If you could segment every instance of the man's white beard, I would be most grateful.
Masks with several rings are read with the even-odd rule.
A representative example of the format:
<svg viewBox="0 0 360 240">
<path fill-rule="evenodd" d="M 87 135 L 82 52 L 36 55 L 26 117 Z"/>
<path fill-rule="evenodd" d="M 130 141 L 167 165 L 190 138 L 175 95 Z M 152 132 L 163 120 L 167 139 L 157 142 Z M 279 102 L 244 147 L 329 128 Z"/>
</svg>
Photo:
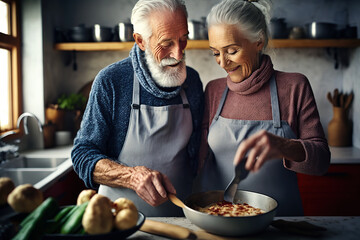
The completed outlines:
<svg viewBox="0 0 360 240">
<path fill-rule="evenodd" d="M 186 74 L 185 53 L 180 61 L 173 58 L 168 58 L 162 59 L 160 63 L 157 62 L 152 53 L 150 49 L 146 46 L 145 53 L 145 58 L 147 62 L 148 67 L 153 79 L 158 86 L 163 87 L 174 87 L 181 86 L 184 82 L 186 78 Z M 176 67 L 167 67 L 167 66 L 176 64 L 179 63 Z"/>
</svg>

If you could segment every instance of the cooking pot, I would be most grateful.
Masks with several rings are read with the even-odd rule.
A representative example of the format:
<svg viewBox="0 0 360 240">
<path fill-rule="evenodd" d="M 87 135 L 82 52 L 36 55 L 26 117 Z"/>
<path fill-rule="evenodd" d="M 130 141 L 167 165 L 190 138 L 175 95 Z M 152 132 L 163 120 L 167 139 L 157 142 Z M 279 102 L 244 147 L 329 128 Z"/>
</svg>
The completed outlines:
<svg viewBox="0 0 360 240">
<path fill-rule="evenodd" d="M 116 32 L 118 32 L 119 36 L 119 40 L 123 42 L 132 41 L 134 41 L 133 36 L 133 25 L 129 22 L 122 22 L 118 24 Z"/>
<path fill-rule="evenodd" d="M 305 25 L 305 27 L 308 38 L 317 39 L 331 39 L 336 37 L 336 29 L 337 25 L 332 23 L 318 22 L 313 22 Z"/>
<path fill-rule="evenodd" d="M 237 190 L 234 200 L 235 203 L 246 203 L 254 207 L 259 208 L 265 211 L 263 214 L 252 216 L 228 217 L 212 215 L 198 211 L 196 207 L 205 207 L 209 205 L 223 200 L 224 191 L 214 191 L 202 192 L 193 194 L 184 201 L 185 205 L 183 208 L 184 215 L 194 224 L 208 232 L 215 234 L 226 236 L 241 236 L 253 234 L 263 231 L 269 226 L 276 214 L 276 211 L 278 204 L 276 200 L 268 196 L 258 193 L 247 191 Z"/>
<path fill-rule="evenodd" d="M 188 20 L 188 32 L 189 30 L 188 38 L 191 40 L 196 40 L 205 39 L 203 35 L 203 27 L 202 22 L 194 20 L 190 20 L 189 22 Z"/>
<path fill-rule="evenodd" d="M 112 28 L 108 27 L 105 27 L 98 24 L 95 24 L 92 29 L 92 37 L 93 41 L 98 42 L 104 42 L 111 41 L 112 37 Z"/>
<path fill-rule="evenodd" d="M 73 27 L 69 29 L 69 40 L 72 42 L 88 42 L 92 41 L 91 30 L 92 29 L 84 26 L 86 25 L 82 24 L 81 25 Z"/>
<path fill-rule="evenodd" d="M 277 39 L 286 38 L 287 36 L 287 26 L 284 18 L 272 18 L 270 21 L 270 30 L 271 36 L 273 39 Z"/>
</svg>

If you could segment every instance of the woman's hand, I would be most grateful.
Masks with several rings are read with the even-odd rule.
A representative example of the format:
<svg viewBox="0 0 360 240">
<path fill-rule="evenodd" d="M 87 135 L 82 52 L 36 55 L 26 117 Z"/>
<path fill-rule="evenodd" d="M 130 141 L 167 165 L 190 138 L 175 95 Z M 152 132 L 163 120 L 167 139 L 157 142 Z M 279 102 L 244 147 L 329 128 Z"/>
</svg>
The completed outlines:
<svg viewBox="0 0 360 240">
<path fill-rule="evenodd" d="M 299 162 L 305 160 L 305 151 L 301 143 L 277 136 L 268 132 L 264 130 L 261 130 L 248 138 L 241 143 L 238 148 L 234 158 L 234 165 L 237 165 L 246 155 L 248 153 L 247 161 L 245 167 L 248 171 L 258 171 L 265 162 L 272 159 L 286 158 L 287 160 Z"/>
<path fill-rule="evenodd" d="M 171 193 L 176 194 L 176 190 L 166 175 L 154 170 L 152 170 L 143 166 L 139 166 L 132 168 L 135 170 L 131 176 L 130 180 L 133 190 L 145 201 L 149 204 L 153 206 L 157 206 L 163 203 L 168 200 L 167 196 L 167 192 Z"/>
</svg>

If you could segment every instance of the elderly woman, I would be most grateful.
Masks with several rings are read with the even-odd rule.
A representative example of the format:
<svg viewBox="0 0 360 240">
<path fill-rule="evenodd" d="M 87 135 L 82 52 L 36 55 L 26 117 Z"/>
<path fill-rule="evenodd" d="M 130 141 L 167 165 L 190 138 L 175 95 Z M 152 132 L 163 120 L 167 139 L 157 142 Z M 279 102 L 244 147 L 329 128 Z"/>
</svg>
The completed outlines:
<svg viewBox="0 0 360 240">
<path fill-rule="evenodd" d="M 263 53 L 268 43 L 269 35 L 268 26 L 269 12 L 269 4 L 265 1 L 224 0 L 213 7 L 207 18 L 210 49 L 213 53 L 216 61 L 227 73 L 227 77 L 211 81 L 206 87 L 205 94 L 205 109 L 203 123 L 202 145 L 200 150 L 202 170 L 200 179 L 202 190 L 225 189 L 234 174 L 234 164 L 244 164 L 246 169 L 250 171 L 249 175 L 239 183 L 239 189 L 253 191 L 269 195 L 279 202 L 278 215 L 302 215 L 303 211 L 297 183 L 296 173 L 319 175 L 323 174 L 327 171 L 330 160 L 330 153 L 324 134 L 313 93 L 308 79 L 300 73 L 288 73 L 274 70 L 271 58 Z"/>
</svg>

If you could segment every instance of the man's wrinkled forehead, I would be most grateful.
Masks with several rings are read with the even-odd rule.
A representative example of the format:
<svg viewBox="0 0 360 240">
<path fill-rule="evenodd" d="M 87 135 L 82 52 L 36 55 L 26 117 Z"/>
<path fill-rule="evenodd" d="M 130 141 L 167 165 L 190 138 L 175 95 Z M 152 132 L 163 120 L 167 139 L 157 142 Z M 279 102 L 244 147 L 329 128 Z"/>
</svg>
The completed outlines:
<svg viewBox="0 0 360 240">
<path fill-rule="evenodd" d="M 153 34 L 157 38 L 161 38 L 163 34 L 172 33 L 180 33 L 184 34 L 184 28 L 185 30 L 186 28 L 186 33 L 185 34 L 187 34 L 187 20 L 186 16 L 182 10 L 178 8 L 175 12 L 168 10 L 160 10 L 154 11 L 150 14 L 149 19 L 149 24 L 152 29 Z"/>
</svg>

